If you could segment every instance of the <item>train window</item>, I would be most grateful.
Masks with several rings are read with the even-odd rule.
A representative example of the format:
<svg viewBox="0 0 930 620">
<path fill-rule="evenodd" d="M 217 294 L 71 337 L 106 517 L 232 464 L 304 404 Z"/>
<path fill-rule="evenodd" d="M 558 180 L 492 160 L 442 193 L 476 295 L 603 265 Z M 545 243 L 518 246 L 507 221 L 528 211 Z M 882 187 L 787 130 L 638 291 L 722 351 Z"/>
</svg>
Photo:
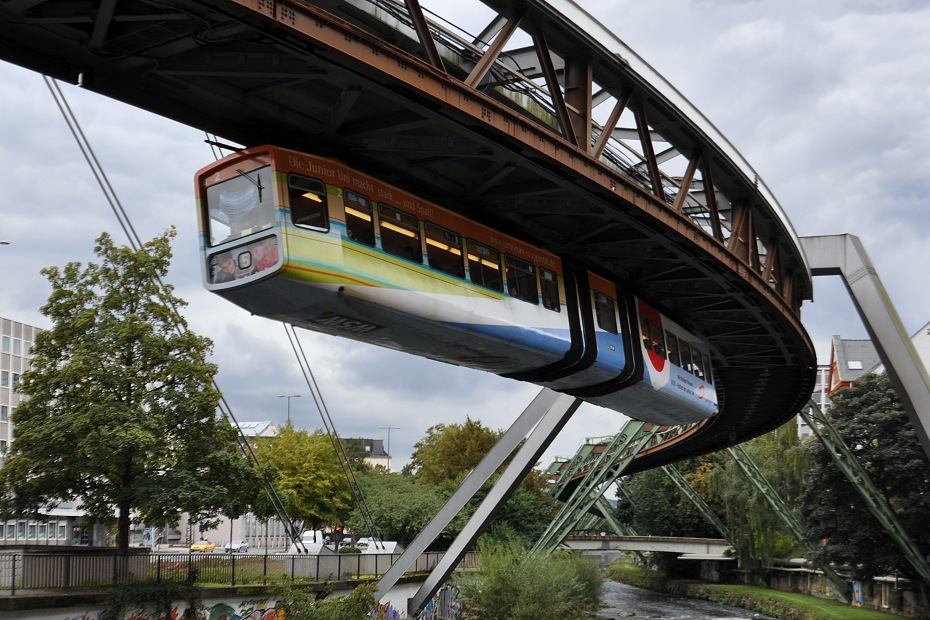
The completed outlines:
<svg viewBox="0 0 930 620">
<path fill-rule="evenodd" d="M 692 351 L 690 346 L 683 340 L 679 340 L 679 350 L 681 361 L 681 368 L 689 373 L 694 374 L 691 355 Z"/>
<path fill-rule="evenodd" d="M 691 349 L 692 369 L 691 373 L 697 377 L 703 379 L 705 376 L 703 365 L 703 360 L 701 352 L 693 348 Z"/>
<path fill-rule="evenodd" d="M 420 238 L 419 223 L 416 217 L 379 202 L 378 209 L 382 247 L 385 252 L 422 264 L 422 255 Z"/>
<path fill-rule="evenodd" d="M 666 350 L 664 332 L 658 324 L 644 317 L 640 317 L 641 334 L 643 343 L 643 348 L 647 351 L 653 351 L 664 359 L 667 355 Z"/>
<path fill-rule="evenodd" d="M 266 166 L 246 173 L 238 169 L 236 176 L 206 188 L 206 205 L 209 217 L 208 221 L 210 245 L 215 246 L 272 227 L 275 221 L 275 211 L 272 190 L 270 167 Z"/>
<path fill-rule="evenodd" d="M 544 308 L 560 313 L 561 309 L 557 276 L 554 272 L 544 268 L 540 268 L 539 272 Z"/>
<path fill-rule="evenodd" d="M 645 351 L 651 350 L 651 342 L 649 322 L 647 318 L 641 315 L 640 320 L 640 330 L 642 342 L 642 346 Z"/>
<path fill-rule="evenodd" d="M 467 251 L 469 275 L 472 282 L 498 292 L 502 291 L 502 283 L 500 263 L 500 255 L 498 251 L 470 239 L 467 242 Z"/>
<path fill-rule="evenodd" d="M 343 193 L 346 228 L 348 237 L 353 240 L 373 247 L 375 243 L 371 203 L 367 197 L 350 190 L 344 190 Z"/>
<path fill-rule="evenodd" d="M 666 341 L 667 359 L 675 366 L 681 367 L 681 362 L 679 352 L 679 342 L 677 336 L 670 332 L 666 332 L 665 335 Z"/>
<path fill-rule="evenodd" d="M 321 181 L 293 174 L 288 174 L 288 194 L 291 217 L 291 221 L 296 225 L 312 227 L 317 229 L 328 230 L 328 225 L 326 194 L 326 187 Z"/>
<path fill-rule="evenodd" d="M 506 271 L 505 272 L 509 294 L 513 297 L 535 304 L 539 304 L 537 287 L 534 266 L 530 263 L 507 254 L 505 258 Z"/>
<path fill-rule="evenodd" d="M 461 238 L 458 234 L 427 222 L 425 226 L 427 256 L 430 267 L 460 278 L 464 278 L 465 272 L 464 267 Z"/>
<path fill-rule="evenodd" d="M 661 357 L 666 358 L 667 354 L 666 350 L 664 330 L 657 323 L 650 322 L 650 328 L 651 342 L 653 351 Z"/>
<path fill-rule="evenodd" d="M 604 330 L 614 334 L 618 334 L 618 329 L 614 299 L 598 291 L 594 291 L 594 309 L 597 320 L 598 326 Z"/>
</svg>

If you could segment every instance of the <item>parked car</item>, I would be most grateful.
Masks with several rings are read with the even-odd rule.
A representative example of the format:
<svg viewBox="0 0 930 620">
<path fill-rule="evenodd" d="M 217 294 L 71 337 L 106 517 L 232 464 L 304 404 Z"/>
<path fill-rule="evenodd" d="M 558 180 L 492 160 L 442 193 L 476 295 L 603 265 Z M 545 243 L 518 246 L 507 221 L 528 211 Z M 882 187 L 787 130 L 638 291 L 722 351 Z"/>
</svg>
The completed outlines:
<svg viewBox="0 0 930 620">
<path fill-rule="evenodd" d="M 215 544 L 209 541 L 201 540 L 194 543 L 190 546 L 190 553 L 199 552 L 205 553 L 210 552 L 212 553 L 215 549 Z"/>
<path fill-rule="evenodd" d="M 373 544 L 373 539 L 369 537 L 360 537 L 354 546 L 360 549 L 366 549 L 372 542 Z"/>
<path fill-rule="evenodd" d="M 232 540 L 224 546 L 224 550 L 226 553 L 235 552 L 240 553 L 244 553 L 248 552 L 248 545 L 247 541 L 243 540 Z"/>
</svg>

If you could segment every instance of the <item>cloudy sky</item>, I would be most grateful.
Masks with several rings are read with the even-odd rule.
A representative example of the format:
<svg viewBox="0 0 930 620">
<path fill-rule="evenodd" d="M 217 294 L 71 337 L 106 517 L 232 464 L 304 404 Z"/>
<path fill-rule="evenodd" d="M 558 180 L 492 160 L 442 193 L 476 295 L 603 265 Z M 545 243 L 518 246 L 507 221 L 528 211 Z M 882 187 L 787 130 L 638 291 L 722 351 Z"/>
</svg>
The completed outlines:
<svg viewBox="0 0 930 620">
<path fill-rule="evenodd" d="M 851 233 L 861 238 L 909 333 L 930 321 L 930 291 L 925 273 L 930 250 L 930 8 L 921 1 L 810 0 L 714 0 L 584 0 L 579 3 L 659 71 L 724 133 L 772 189 L 800 236 Z M 173 224 L 179 229 L 170 281 L 189 304 L 186 314 L 193 330 L 214 340 L 219 384 L 238 419 L 284 421 L 288 404 L 277 395 L 301 394 L 290 402 L 294 424 L 316 429 L 320 419 L 280 324 L 251 316 L 202 290 L 198 264 L 192 178 L 196 169 L 214 160 L 201 132 L 63 84 L 70 103 L 140 236 L 147 240 Z M 103 230 L 126 242 L 40 75 L 0 62 L 0 238 L 11 244 L 0 247 L 0 316 L 48 328 L 48 322 L 38 311 L 51 290 L 39 269 L 92 258 L 93 241 Z M 536 387 L 326 336 L 301 331 L 301 339 L 339 434 L 389 439 L 395 468 L 407 462 L 414 444 L 432 424 L 459 422 L 470 416 L 493 428 L 505 428 L 534 396 Z M 803 318 L 823 364 L 828 361 L 830 337 L 865 338 L 865 332 L 838 278 L 815 279 L 815 300 L 804 305 Z M 583 437 L 614 434 L 623 422 L 617 415 L 585 405 L 543 459 L 572 455 Z"/>
</svg>

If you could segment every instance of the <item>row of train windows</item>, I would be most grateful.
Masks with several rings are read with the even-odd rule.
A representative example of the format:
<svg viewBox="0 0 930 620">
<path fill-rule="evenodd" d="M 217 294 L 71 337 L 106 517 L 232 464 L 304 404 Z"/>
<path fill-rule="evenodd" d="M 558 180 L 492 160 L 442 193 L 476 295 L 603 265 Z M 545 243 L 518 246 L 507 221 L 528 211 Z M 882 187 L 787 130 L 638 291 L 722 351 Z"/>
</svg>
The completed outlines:
<svg viewBox="0 0 930 620">
<path fill-rule="evenodd" d="M 555 272 L 542 268 L 536 269 L 532 263 L 507 254 L 504 255 L 505 270 L 501 269 L 501 254 L 496 249 L 469 238 L 465 240 L 457 233 L 429 222 L 421 223 L 415 216 L 379 202 L 377 214 L 380 226 L 381 247 L 384 252 L 418 263 L 423 263 L 423 236 L 429 268 L 466 280 L 466 263 L 468 278 L 474 283 L 498 292 L 504 292 L 504 281 L 501 274 L 506 278 L 507 292 L 513 297 L 538 305 L 541 297 L 544 307 L 555 312 L 561 312 L 557 276 Z M 317 180 L 290 174 L 288 179 L 291 219 L 294 224 L 324 229 L 328 228 L 325 185 Z M 351 190 L 343 190 L 346 231 L 349 239 L 375 248 L 374 213 L 369 198 Z"/>
<path fill-rule="evenodd" d="M 702 352 L 670 332 L 663 330 L 661 326 L 641 316 L 641 331 L 644 350 L 651 350 L 663 358 L 693 375 L 711 383 L 709 358 Z"/>
</svg>

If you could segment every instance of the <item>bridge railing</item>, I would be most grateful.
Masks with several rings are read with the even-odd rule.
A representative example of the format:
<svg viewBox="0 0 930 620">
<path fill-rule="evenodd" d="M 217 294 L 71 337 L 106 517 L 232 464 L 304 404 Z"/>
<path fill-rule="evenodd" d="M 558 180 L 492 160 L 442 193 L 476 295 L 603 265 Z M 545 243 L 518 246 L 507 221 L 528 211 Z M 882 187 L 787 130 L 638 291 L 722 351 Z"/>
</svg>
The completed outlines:
<svg viewBox="0 0 930 620">
<path fill-rule="evenodd" d="M 367 553 L 320 555 L 273 554 L 192 554 L 184 553 L 123 555 L 107 554 L 78 554 L 60 553 L 38 554 L 0 553 L 0 592 L 5 591 L 13 595 L 42 591 L 71 591 L 101 589 L 116 585 L 149 582 L 188 582 L 198 586 L 212 586 L 349 580 L 382 576 L 401 555 Z M 442 559 L 444 552 L 424 552 L 406 573 L 428 573 Z M 474 568 L 477 562 L 474 553 L 468 553 L 457 568 Z"/>
</svg>

